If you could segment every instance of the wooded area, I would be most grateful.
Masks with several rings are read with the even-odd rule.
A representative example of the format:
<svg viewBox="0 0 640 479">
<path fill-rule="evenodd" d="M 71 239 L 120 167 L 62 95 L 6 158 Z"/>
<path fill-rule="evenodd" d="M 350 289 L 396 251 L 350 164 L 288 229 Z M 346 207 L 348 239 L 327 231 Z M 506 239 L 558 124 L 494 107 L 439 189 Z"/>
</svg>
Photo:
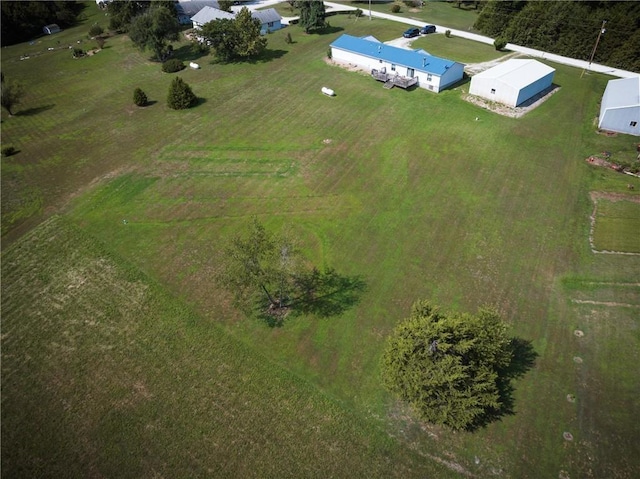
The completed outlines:
<svg viewBox="0 0 640 479">
<path fill-rule="evenodd" d="M 63 28 L 68 27 L 74 24 L 78 15 L 84 8 L 84 4 L 74 1 L 1 1 L 0 5 L 1 11 L 1 28 L 2 32 L 1 41 L 3 46 L 10 45 L 29 40 L 43 33 L 42 30 L 45 25 L 54 23 Z"/>
<path fill-rule="evenodd" d="M 631 71 L 640 72 L 640 2 L 596 1 L 549 2 L 527 1 L 502 1 L 490 0 L 484 4 L 475 25 L 482 33 L 491 37 L 501 37 L 509 42 L 577 59 L 590 60 L 599 34 L 601 35 L 593 58 L 594 62 Z"/>
</svg>

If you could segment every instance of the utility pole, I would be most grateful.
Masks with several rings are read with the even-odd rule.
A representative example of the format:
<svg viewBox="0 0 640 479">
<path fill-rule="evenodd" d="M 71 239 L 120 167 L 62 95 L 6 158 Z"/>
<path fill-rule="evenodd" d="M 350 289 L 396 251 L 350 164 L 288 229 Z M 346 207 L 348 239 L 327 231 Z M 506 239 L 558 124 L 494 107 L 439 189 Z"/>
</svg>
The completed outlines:
<svg viewBox="0 0 640 479">
<path fill-rule="evenodd" d="M 372 20 L 371 4 L 371 0 L 369 0 L 369 19 Z"/>
<path fill-rule="evenodd" d="M 597 39 L 590 57 L 587 69 L 589 69 L 590 69 L 592 61 L 593 61 L 601 36 L 606 32 L 605 25 L 607 22 L 607 20 L 603 20 Z M 581 79 L 584 74 L 586 70 L 586 69 L 584 69 L 581 75 Z"/>
</svg>

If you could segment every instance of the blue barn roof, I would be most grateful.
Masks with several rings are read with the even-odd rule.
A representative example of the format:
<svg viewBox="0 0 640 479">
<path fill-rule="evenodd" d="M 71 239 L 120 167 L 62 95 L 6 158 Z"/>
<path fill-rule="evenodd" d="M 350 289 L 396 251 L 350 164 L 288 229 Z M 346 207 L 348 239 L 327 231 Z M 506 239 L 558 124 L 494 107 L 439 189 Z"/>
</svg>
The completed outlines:
<svg viewBox="0 0 640 479">
<path fill-rule="evenodd" d="M 387 45 L 369 37 L 361 38 L 343 34 L 329 46 L 356 53 L 373 58 L 378 59 L 441 76 L 457 62 L 445 59 L 427 54 L 424 50 L 409 50 Z"/>
</svg>

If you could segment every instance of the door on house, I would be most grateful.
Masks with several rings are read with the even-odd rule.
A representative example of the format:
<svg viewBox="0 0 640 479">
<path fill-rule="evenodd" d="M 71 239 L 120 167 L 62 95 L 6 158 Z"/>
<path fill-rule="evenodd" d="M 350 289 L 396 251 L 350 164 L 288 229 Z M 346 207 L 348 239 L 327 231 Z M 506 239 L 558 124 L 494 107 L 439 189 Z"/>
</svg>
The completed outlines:
<svg viewBox="0 0 640 479">
<path fill-rule="evenodd" d="M 410 68 L 407 68 L 407 75 L 409 78 L 413 78 L 414 76 L 414 69 Z"/>
</svg>

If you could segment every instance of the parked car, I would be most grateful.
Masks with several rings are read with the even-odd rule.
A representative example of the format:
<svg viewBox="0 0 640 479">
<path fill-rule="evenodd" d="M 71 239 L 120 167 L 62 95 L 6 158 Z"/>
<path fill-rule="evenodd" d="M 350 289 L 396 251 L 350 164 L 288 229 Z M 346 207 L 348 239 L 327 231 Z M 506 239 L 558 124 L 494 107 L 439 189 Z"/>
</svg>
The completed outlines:
<svg viewBox="0 0 640 479">
<path fill-rule="evenodd" d="M 420 29 L 420 33 L 422 34 L 426 34 L 435 33 L 436 31 L 436 26 L 434 25 L 426 25 Z"/>
<path fill-rule="evenodd" d="M 417 28 L 410 28 L 403 33 L 403 37 L 407 38 L 411 38 L 419 35 L 420 33 L 419 29 Z"/>
</svg>

